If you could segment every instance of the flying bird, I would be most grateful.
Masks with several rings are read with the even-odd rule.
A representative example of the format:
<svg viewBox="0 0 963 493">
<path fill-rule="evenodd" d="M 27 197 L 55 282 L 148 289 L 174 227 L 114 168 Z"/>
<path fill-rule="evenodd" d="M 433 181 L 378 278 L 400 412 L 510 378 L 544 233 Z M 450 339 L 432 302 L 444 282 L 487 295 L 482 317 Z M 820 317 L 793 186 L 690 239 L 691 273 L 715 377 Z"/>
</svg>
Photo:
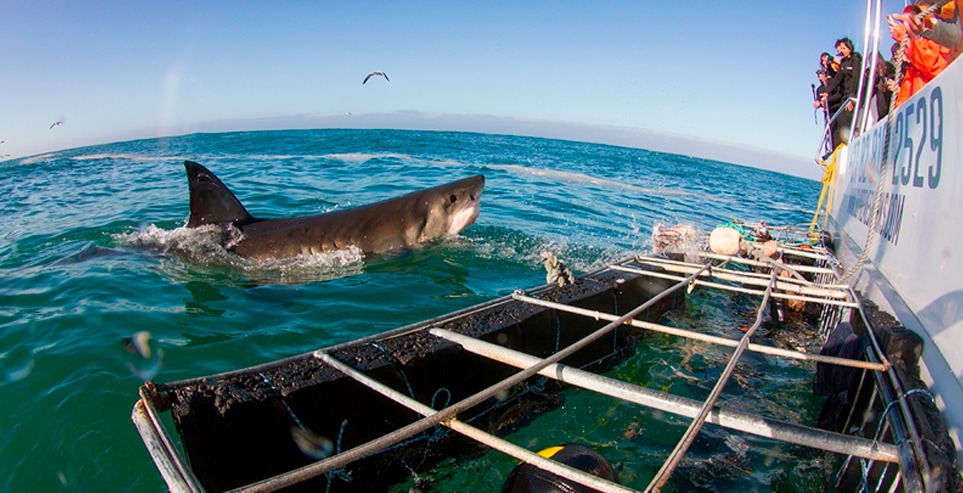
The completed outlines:
<svg viewBox="0 0 963 493">
<path fill-rule="evenodd" d="M 58 126 L 63 124 L 64 122 L 63 120 L 59 120 L 50 125 L 49 129 L 52 129 Z"/>
<path fill-rule="evenodd" d="M 364 78 L 362 85 L 363 84 L 364 85 L 368 80 L 374 76 L 379 76 L 383 77 L 387 80 L 386 81 L 390 82 L 390 80 L 386 74 L 384 72 L 380 71 L 374 71 L 370 73 Z"/>
</svg>

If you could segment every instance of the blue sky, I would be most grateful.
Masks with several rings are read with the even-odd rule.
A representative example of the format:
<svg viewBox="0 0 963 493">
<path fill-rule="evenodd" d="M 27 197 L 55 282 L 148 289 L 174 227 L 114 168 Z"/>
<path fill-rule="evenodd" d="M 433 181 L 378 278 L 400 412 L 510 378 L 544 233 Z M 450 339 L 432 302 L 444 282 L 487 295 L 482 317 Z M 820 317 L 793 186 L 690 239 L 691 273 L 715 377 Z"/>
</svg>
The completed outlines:
<svg viewBox="0 0 963 493">
<path fill-rule="evenodd" d="M 664 150 L 712 158 L 717 143 L 730 146 L 721 159 L 814 178 L 821 174 L 811 162 L 820 133 L 810 104 L 819 52 L 833 50 L 834 39 L 848 35 L 861 47 L 864 2 L 724 2 L 696 0 L 682 3 L 632 1 L 592 2 L 339 2 L 29 1 L 0 0 L 0 64 L 0 154 L 13 158 L 87 145 L 200 131 L 341 126 L 443 129 L 534 134 L 658 149 L 660 136 L 676 144 Z M 360 81 L 372 70 L 385 70 L 391 80 Z M 893 12 L 902 9 L 902 2 L 885 2 Z M 691 144 L 680 144 L 679 137 L 692 138 Z"/>
</svg>

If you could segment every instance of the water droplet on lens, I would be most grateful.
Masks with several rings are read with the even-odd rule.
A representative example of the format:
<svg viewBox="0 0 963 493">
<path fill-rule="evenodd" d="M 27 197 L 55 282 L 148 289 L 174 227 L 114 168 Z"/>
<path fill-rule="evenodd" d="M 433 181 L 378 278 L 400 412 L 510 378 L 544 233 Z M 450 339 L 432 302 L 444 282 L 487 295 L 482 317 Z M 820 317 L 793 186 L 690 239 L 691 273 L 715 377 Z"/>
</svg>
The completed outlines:
<svg viewBox="0 0 963 493">
<path fill-rule="evenodd" d="M 129 337 L 123 340 L 123 345 L 124 349 L 133 354 L 145 359 L 150 359 L 152 350 L 150 346 L 151 338 L 150 332 L 144 331 L 140 331 Z"/>
<path fill-rule="evenodd" d="M 151 338 L 151 334 L 146 331 L 140 331 L 123 340 L 122 346 L 128 354 L 124 362 L 132 374 L 142 381 L 149 381 L 156 377 L 162 367 L 163 351 L 161 347 L 154 348 L 155 344 Z"/>
<path fill-rule="evenodd" d="M 31 351 L 23 347 L 17 347 L 5 354 L 0 359 L 0 364 L 7 381 L 12 382 L 20 381 L 28 377 L 34 368 L 35 362 Z"/>
<path fill-rule="evenodd" d="M 326 437 L 318 435 L 306 428 L 295 427 L 291 427 L 291 432 L 292 438 L 300 450 L 307 456 L 317 460 L 321 460 L 330 456 L 334 450 L 334 445 L 332 441 Z"/>
</svg>

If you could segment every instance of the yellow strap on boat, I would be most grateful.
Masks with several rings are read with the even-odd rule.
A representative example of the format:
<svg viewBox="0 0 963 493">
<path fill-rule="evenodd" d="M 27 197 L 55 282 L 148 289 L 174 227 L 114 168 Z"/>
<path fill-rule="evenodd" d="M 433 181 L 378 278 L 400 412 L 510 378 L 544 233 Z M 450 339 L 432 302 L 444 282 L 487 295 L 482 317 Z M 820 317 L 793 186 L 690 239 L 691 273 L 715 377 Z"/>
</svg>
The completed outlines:
<svg viewBox="0 0 963 493">
<path fill-rule="evenodd" d="M 829 213 L 832 209 L 832 205 L 834 192 L 834 176 L 839 153 L 845 144 L 840 143 L 834 150 L 829 160 L 822 163 L 826 165 L 824 171 L 824 175 L 822 181 L 823 186 L 813 219 L 809 228 L 809 235 L 811 239 L 815 241 L 819 235 L 816 231 L 816 227 L 819 221 L 819 216 L 825 201 L 825 212 L 821 229 L 825 231 L 828 221 Z"/>
</svg>

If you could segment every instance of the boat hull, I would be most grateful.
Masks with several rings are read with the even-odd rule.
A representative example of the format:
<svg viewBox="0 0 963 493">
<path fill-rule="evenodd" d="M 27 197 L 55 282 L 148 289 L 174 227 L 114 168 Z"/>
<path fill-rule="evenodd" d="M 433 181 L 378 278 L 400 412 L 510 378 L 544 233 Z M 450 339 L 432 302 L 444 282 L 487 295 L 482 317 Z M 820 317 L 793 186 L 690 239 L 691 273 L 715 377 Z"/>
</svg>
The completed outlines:
<svg viewBox="0 0 963 493">
<path fill-rule="evenodd" d="M 853 281 L 854 288 L 922 337 L 924 346 L 921 373 L 943 411 L 956 447 L 960 451 L 960 433 L 963 428 L 963 353 L 957 349 L 963 338 L 963 233 L 957 218 L 963 206 L 963 123 L 963 64 L 958 60 L 901 106 L 885 121 L 880 121 L 850 143 L 840 155 L 834 179 L 835 191 L 831 214 L 838 257 L 848 269 L 859 264 L 861 255 L 868 260 Z"/>
</svg>

